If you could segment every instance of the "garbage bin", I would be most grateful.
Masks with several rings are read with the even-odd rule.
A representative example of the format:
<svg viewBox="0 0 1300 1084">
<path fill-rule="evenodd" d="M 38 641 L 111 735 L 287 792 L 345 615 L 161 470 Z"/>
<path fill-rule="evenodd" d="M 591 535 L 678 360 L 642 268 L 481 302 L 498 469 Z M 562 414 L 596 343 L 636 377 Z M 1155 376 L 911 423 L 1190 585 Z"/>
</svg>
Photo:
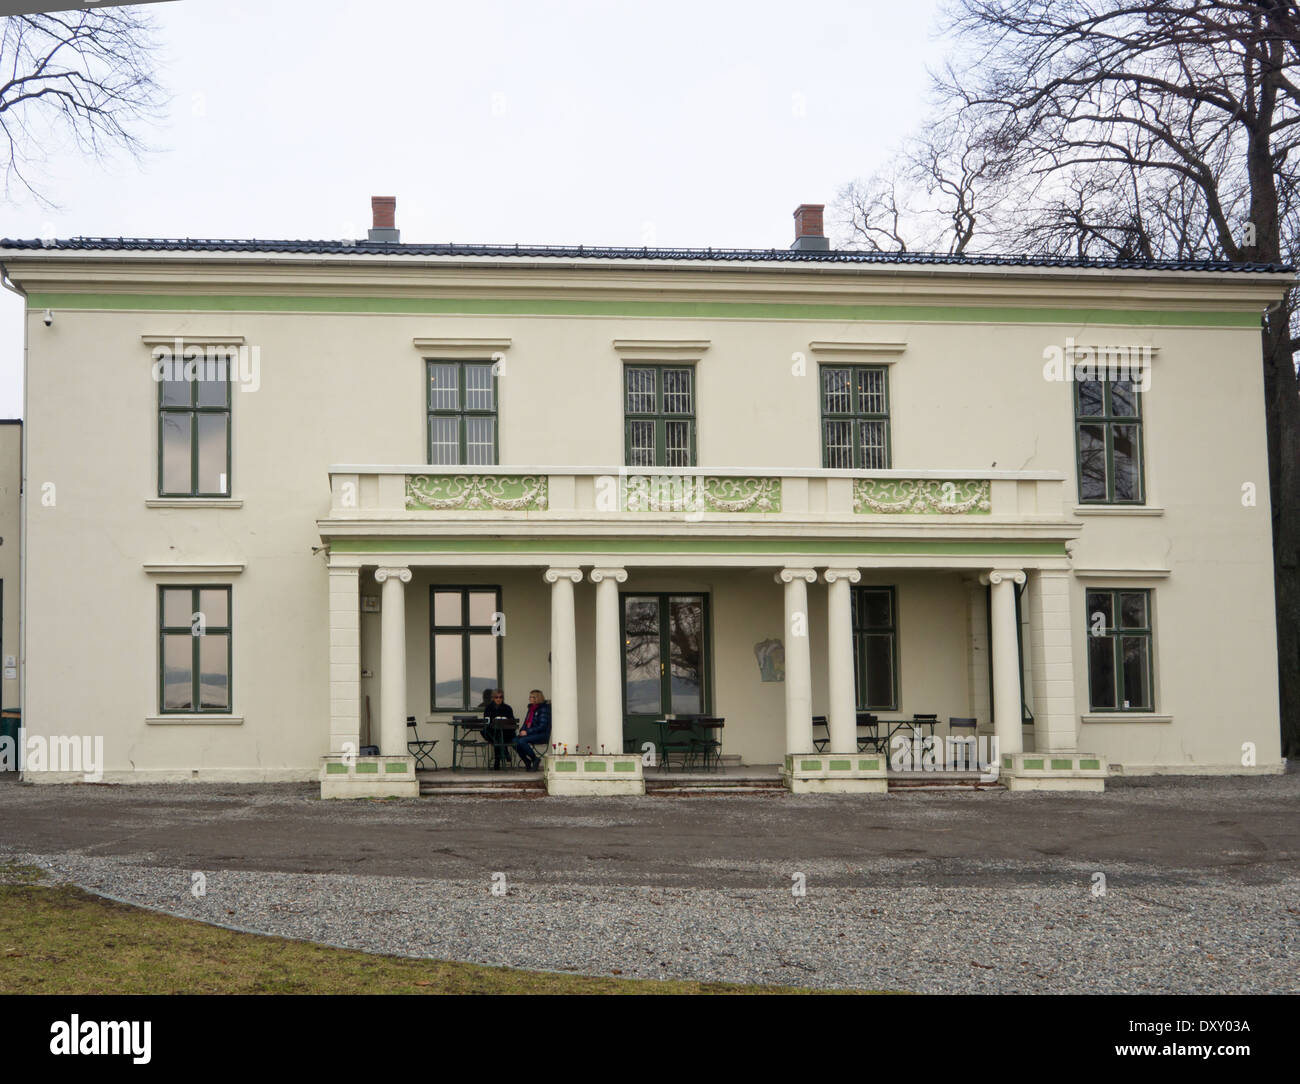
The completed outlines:
<svg viewBox="0 0 1300 1084">
<path fill-rule="evenodd" d="M 17 709 L 6 709 L 0 712 L 0 771 L 15 771 L 19 768 L 18 757 L 19 732 L 21 725 L 21 712 Z"/>
</svg>

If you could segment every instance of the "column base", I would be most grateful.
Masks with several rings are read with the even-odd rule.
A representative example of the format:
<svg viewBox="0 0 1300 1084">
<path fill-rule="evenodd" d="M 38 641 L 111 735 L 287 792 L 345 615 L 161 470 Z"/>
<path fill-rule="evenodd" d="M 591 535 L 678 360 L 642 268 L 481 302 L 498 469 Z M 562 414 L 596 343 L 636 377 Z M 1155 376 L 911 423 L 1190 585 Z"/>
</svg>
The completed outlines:
<svg viewBox="0 0 1300 1084">
<path fill-rule="evenodd" d="M 1064 752 L 1026 753 L 1002 754 L 999 781 L 1011 791 L 1065 791 L 1104 792 L 1108 768 L 1107 757 L 1088 753 Z"/>
<path fill-rule="evenodd" d="M 320 777 L 321 799 L 390 798 L 418 798 L 420 793 L 418 780 L 415 773 L 415 758 L 410 756 L 346 756 L 342 754 L 332 754 L 322 757 Z"/>
<path fill-rule="evenodd" d="M 576 755 L 549 754 L 545 759 L 544 779 L 548 794 L 555 796 L 626 796 L 645 795 L 645 785 L 640 754 Z"/>
<path fill-rule="evenodd" d="M 796 794 L 819 793 L 888 793 L 887 759 L 883 754 L 787 754 L 782 770 L 782 781 L 787 790 Z"/>
</svg>

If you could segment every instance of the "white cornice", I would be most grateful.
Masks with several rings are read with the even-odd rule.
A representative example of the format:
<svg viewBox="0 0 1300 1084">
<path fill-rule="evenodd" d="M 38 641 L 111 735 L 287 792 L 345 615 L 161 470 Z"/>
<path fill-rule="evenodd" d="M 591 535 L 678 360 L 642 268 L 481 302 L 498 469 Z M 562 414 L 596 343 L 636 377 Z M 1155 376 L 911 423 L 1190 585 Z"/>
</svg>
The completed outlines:
<svg viewBox="0 0 1300 1084">
<path fill-rule="evenodd" d="M 242 346 L 245 342 L 245 337 L 240 334 L 218 335 L 207 335 L 178 332 L 174 334 L 146 334 L 141 336 L 142 342 L 149 347 L 164 346 L 172 346 L 179 343 L 183 346 Z"/>
<path fill-rule="evenodd" d="M 246 566 L 242 563 L 147 563 L 142 566 L 146 574 L 155 575 L 181 574 L 190 575 L 233 575 L 241 573 Z"/>
<path fill-rule="evenodd" d="M 1171 570 L 1167 568 L 1134 569 L 1130 568 L 1076 568 L 1072 570 L 1076 578 L 1083 579 L 1129 579 L 1168 578 L 1171 574 Z"/>
<path fill-rule="evenodd" d="M 888 362 L 896 359 L 903 354 L 907 346 L 906 341 L 894 341 L 874 340 L 872 341 L 813 341 L 809 343 L 809 350 L 815 357 L 819 356 L 834 361 L 850 361 L 856 358 L 868 357 L 875 361 Z"/>
<path fill-rule="evenodd" d="M 466 337 L 416 337 L 412 340 L 414 348 L 422 353 L 433 357 L 462 360 L 491 359 L 493 355 L 508 350 L 512 344 L 512 338 Z"/>
<path fill-rule="evenodd" d="M 711 340 L 693 339 L 613 339 L 612 346 L 622 361 L 699 361 L 711 346 Z"/>
</svg>

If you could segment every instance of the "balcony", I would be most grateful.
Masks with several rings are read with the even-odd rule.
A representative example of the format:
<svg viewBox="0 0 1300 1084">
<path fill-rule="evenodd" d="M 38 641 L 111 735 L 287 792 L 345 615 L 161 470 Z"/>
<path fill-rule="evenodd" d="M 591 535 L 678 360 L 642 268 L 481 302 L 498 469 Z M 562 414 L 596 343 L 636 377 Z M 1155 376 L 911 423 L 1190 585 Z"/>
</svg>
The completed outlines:
<svg viewBox="0 0 1300 1084">
<path fill-rule="evenodd" d="M 1051 471 L 855 471 L 820 469 L 749 470 L 722 468 L 656 469 L 568 467 L 463 467 L 344 465 L 330 469 L 331 506 L 328 518 L 320 522 L 322 536 L 355 537 L 361 533 L 409 535 L 491 531 L 496 535 L 575 532 L 620 535 L 660 535 L 676 532 L 764 535 L 814 534 L 828 537 L 915 536 L 995 537 L 1063 540 L 1078 535 L 1078 525 L 1067 514 L 1065 476 Z"/>
</svg>

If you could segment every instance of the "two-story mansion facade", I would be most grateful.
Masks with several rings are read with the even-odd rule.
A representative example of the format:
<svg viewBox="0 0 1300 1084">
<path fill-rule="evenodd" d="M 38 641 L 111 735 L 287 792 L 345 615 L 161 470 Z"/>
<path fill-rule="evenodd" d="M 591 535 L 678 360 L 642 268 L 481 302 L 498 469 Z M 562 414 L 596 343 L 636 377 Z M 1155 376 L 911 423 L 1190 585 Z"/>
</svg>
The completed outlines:
<svg viewBox="0 0 1300 1084">
<path fill-rule="evenodd" d="M 484 687 L 501 687 L 519 713 L 536 687 L 552 700 L 555 741 L 575 752 L 639 750 L 668 713 L 724 716 L 724 751 L 756 765 L 814 751 L 813 715 L 829 716 L 829 754 L 855 752 L 855 715 L 974 717 L 1005 753 L 1088 754 L 1125 773 L 1281 771 L 1259 318 L 1295 277 L 1286 268 L 868 255 L 822 248 L 818 208 L 803 208 L 793 250 L 543 249 L 402 244 L 384 220 L 365 242 L 3 241 L 0 256 L 9 285 L 27 297 L 23 719 L 28 736 L 103 734 L 105 781 L 315 780 L 324 757 L 374 743 L 384 755 L 405 755 L 409 715 L 449 762 L 452 715 L 477 707 Z"/>
</svg>

